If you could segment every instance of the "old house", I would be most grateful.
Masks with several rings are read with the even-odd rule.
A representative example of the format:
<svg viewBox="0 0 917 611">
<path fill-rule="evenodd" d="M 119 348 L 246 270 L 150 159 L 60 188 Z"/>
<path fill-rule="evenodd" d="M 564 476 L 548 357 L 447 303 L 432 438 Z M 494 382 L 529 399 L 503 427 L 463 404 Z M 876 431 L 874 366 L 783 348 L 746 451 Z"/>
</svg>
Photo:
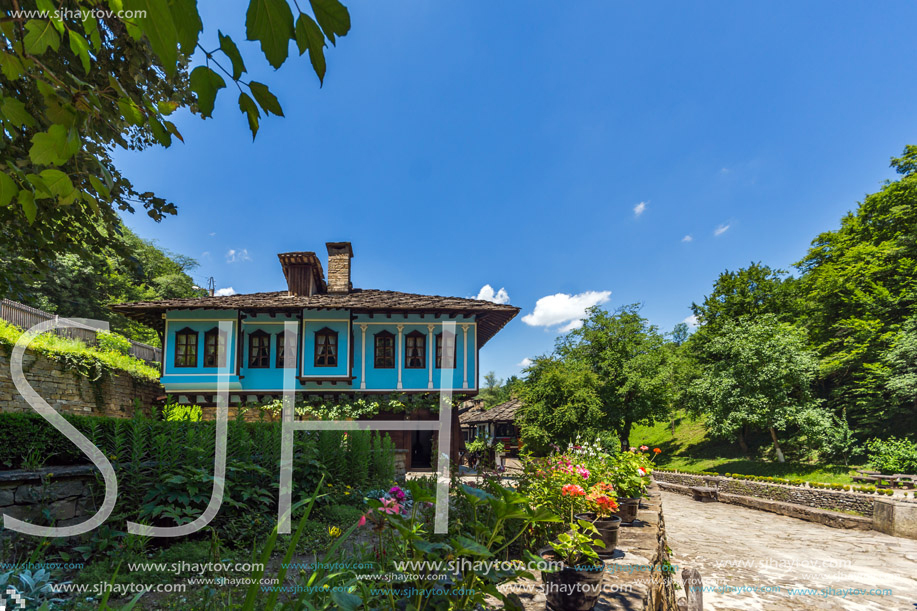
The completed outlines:
<svg viewBox="0 0 917 611">
<path fill-rule="evenodd" d="M 445 383 L 456 397 L 477 395 L 479 350 L 520 311 L 516 307 L 471 299 L 434 296 L 352 287 L 351 277 L 352 247 L 349 242 L 326 243 L 328 276 L 315 252 L 292 252 L 277 255 L 287 283 L 286 291 L 116 304 L 112 309 L 158 330 L 163 344 L 162 383 L 167 392 L 182 401 L 212 406 L 220 377 L 228 382 L 231 405 L 268 401 L 283 394 L 285 380 L 292 385 L 299 399 L 313 395 L 332 396 L 343 402 L 358 395 L 405 393 L 438 393 Z M 428 466 L 434 433 L 428 431 L 398 432 L 391 433 L 396 445 L 411 456 L 412 468 Z M 418 412 L 377 418 L 436 419 L 436 414 Z M 453 456 L 457 455 L 461 435 L 456 411 L 453 424 Z"/>
</svg>

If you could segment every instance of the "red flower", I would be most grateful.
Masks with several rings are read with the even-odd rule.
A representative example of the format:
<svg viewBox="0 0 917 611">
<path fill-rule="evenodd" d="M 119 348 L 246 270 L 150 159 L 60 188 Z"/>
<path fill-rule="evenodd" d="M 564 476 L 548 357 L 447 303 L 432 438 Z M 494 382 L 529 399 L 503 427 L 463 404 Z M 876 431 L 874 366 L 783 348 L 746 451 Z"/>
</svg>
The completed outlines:
<svg viewBox="0 0 917 611">
<path fill-rule="evenodd" d="M 657 454 L 661 453 L 661 449 L 657 448 L 654 448 L 653 451 L 656 455 Z"/>
<path fill-rule="evenodd" d="M 581 496 L 585 495 L 585 492 L 581 486 L 573 484 L 568 484 L 562 487 L 562 496 Z"/>
<path fill-rule="evenodd" d="M 615 500 L 607 496 L 603 495 L 594 499 L 594 502 L 605 512 L 610 514 L 618 509 L 618 505 Z"/>
</svg>

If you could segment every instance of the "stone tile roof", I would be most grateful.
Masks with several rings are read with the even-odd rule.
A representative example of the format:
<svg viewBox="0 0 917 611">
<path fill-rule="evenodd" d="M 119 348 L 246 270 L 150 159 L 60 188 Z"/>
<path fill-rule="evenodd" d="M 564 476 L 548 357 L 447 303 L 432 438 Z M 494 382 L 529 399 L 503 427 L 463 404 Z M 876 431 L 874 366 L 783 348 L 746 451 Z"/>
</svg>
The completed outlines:
<svg viewBox="0 0 917 611">
<path fill-rule="evenodd" d="M 474 407 L 461 414 L 459 418 L 461 425 L 469 425 L 487 422 L 513 422 L 517 411 L 522 405 L 521 400 L 515 398 L 511 400 L 488 409 L 481 407 Z"/>
<path fill-rule="evenodd" d="M 471 314 L 477 317 L 480 345 L 485 343 L 513 318 L 517 315 L 520 309 L 514 306 L 473 299 L 423 295 L 393 291 L 370 289 L 353 289 L 350 293 L 342 294 L 320 293 L 309 296 L 292 296 L 284 291 L 195 298 L 189 298 L 115 304 L 109 307 L 114 311 L 158 329 L 163 327 L 162 314 L 169 310 L 220 309 L 236 309 L 254 313 L 258 312 L 277 313 L 302 309 L 348 309 L 355 313 L 414 313 L 451 315 L 456 314 Z"/>
</svg>

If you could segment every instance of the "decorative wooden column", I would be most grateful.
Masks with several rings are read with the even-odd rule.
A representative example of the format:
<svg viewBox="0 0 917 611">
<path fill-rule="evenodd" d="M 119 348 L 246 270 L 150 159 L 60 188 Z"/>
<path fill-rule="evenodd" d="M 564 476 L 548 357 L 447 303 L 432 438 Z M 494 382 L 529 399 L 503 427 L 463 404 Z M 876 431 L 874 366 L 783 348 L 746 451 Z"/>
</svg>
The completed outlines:
<svg viewBox="0 0 917 611">
<path fill-rule="evenodd" d="M 428 324 L 427 349 L 428 373 L 428 389 L 434 389 L 433 374 L 433 368 L 435 356 L 435 338 L 434 331 L 437 325 Z"/>
<path fill-rule="evenodd" d="M 463 389 L 469 389 L 468 382 L 468 329 L 470 325 L 467 323 L 462 323 L 463 337 Z"/>
<path fill-rule="evenodd" d="M 402 368 L 403 338 L 403 333 L 404 325 L 400 324 L 396 326 L 398 331 L 397 342 L 397 355 L 396 359 L 397 367 L 397 389 L 403 389 L 402 378 Z"/>
<path fill-rule="evenodd" d="M 361 390 L 366 388 L 366 333 L 368 325 L 364 323 L 360 323 L 361 333 L 361 381 L 360 386 Z"/>
</svg>

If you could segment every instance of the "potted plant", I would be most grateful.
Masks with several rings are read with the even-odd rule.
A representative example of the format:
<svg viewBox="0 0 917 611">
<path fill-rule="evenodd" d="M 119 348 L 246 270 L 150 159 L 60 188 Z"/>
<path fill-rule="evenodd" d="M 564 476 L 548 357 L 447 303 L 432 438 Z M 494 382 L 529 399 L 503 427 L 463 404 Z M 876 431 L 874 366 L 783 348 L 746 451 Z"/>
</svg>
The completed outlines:
<svg viewBox="0 0 917 611">
<path fill-rule="evenodd" d="M 651 463 L 643 452 L 648 448 L 642 445 L 639 453 L 636 447 L 627 452 L 622 452 L 616 456 L 612 482 L 618 493 L 617 502 L 619 507 L 616 513 L 624 523 L 631 523 L 636 520 L 639 501 L 645 494 L 646 489 L 649 484 L 650 467 Z"/>
<path fill-rule="evenodd" d="M 605 482 L 600 482 L 592 487 L 585 498 L 590 511 L 578 514 L 576 518 L 590 521 L 596 528 L 603 545 L 594 548 L 599 556 L 610 556 L 614 553 L 618 540 L 618 530 L 622 520 L 621 516 L 614 515 L 618 509 L 613 486 Z"/>
<path fill-rule="evenodd" d="M 560 534 L 550 546 L 539 551 L 541 559 L 554 563 L 556 570 L 550 572 L 546 570 L 542 571 L 542 577 L 548 608 L 554 611 L 589 611 L 595 606 L 601 593 L 601 585 L 604 575 L 605 568 L 594 548 L 602 544 L 595 526 L 586 520 L 577 520 L 568 532 Z"/>
</svg>

